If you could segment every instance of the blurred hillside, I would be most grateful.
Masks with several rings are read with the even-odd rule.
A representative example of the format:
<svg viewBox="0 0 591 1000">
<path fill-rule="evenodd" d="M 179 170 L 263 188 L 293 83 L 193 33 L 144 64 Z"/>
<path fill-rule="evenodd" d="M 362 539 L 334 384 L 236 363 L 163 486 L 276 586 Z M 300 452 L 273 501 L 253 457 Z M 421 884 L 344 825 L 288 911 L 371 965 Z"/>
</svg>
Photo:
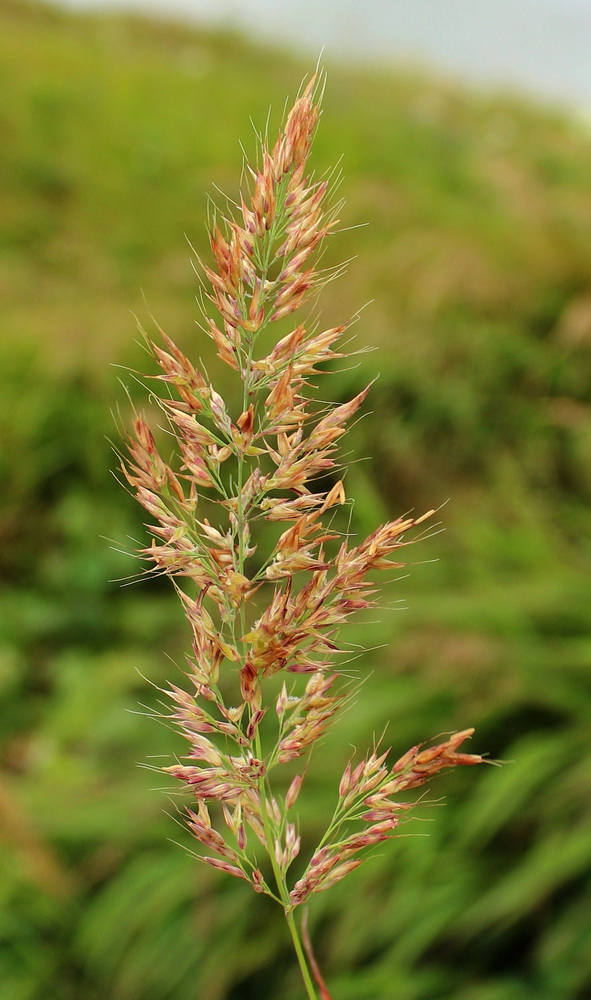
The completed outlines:
<svg viewBox="0 0 591 1000">
<path fill-rule="evenodd" d="M 359 708 L 343 719 L 312 771 L 301 817 L 311 845 L 332 799 L 338 765 L 388 724 L 387 738 L 399 749 L 458 726 L 477 725 L 474 748 L 513 763 L 441 781 L 446 807 L 424 811 L 429 823 L 375 859 L 346 885 L 318 898 L 310 914 L 321 961 L 337 1000 L 583 1000 L 591 995 L 591 580 L 591 136 L 560 114 L 504 99 L 477 99 L 426 79 L 331 68 L 314 158 L 318 173 L 341 161 L 344 231 L 327 246 L 326 264 L 352 258 L 347 277 L 328 287 L 321 300 L 325 324 L 342 321 L 368 303 L 356 328 L 359 346 L 379 347 L 320 389 L 346 399 L 379 372 L 369 411 L 348 439 L 353 457 L 346 488 L 357 498 L 354 527 L 361 532 L 410 508 L 440 506 L 445 531 L 415 550 L 411 578 L 388 588 L 386 607 L 403 597 L 409 609 L 347 636 L 372 647 Z M 121 588 L 134 567 L 121 551 L 142 535 L 142 516 L 112 477 L 113 409 L 127 406 L 118 378 L 135 394 L 134 377 L 110 364 L 146 370 L 133 315 L 151 330 L 151 315 L 223 384 L 224 374 L 196 326 L 198 288 L 188 243 L 207 255 L 205 223 L 214 186 L 236 196 L 244 148 L 254 150 L 254 127 L 276 129 L 285 103 L 309 68 L 286 55 L 224 36 L 121 16 L 74 16 L 18 0 L 0 0 L 0 255 L 0 475 L 0 571 L 5 582 L 0 598 L 0 994 L 4 1000 L 245 1000 L 260 996 L 296 1000 L 302 995 L 280 922 L 259 898 L 196 865 L 166 838 L 182 839 L 153 776 L 134 762 L 178 751 L 178 738 L 138 713 L 158 702 L 156 686 L 170 676 L 186 642 L 180 612 L 164 581 Z"/>
</svg>

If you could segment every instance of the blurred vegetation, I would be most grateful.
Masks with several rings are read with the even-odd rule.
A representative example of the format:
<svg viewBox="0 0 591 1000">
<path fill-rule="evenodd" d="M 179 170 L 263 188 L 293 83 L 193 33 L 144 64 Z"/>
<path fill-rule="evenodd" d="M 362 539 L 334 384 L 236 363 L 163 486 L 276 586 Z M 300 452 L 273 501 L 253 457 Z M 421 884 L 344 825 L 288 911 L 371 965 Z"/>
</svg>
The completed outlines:
<svg viewBox="0 0 591 1000">
<path fill-rule="evenodd" d="M 432 79 L 332 67 L 315 157 L 319 172 L 343 155 L 344 232 L 327 249 L 327 264 L 352 256 L 348 278 L 327 288 L 323 301 L 325 323 L 341 321 L 371 299 L 358 324 L 359 343 L 380 348 L 320 388 L 345 398 L 378 372 L 371 409 L 349 438 L 353 458 L 346 488 L 357 497 L 355 529 L 363 532 L 407 509 L 441 505 L 445 531 L 411 552 L 417 562 L 409 579 L 388 588 L 386 607 L 404 597 L 408 607 L 348 636 L 371 647 L 361 668 L 370 674 L 358 707 L 342 720 L 313 766 L 301 814 L 308 849 L 318 834 L 351 745 L 362 748 L 385 729 L 396 749 L 466 724 L 478 727 L 473 747 L 511 764 L 447 777 L 438 786 L 446 807 L 425 809 L 408 836 L 314 903 L 310 918 L 321 963 L 337 1000 L 584 1000 L 591 995 L 591 517 L 591 136 L 576 120 L 505 97 L 470 96 Z M 73 16 L 20 0 L 0 0 L 0 202 L 1 385 L 0 630 L 0 994 L 4 1000 L 243 1000 L 302 997 L 282 922 L 260 897 L 192 861 L 171 839 L 187 844 L 151 774 L 134 763 L 178 751 L 178 738 L 143 716 L 187 643 L 180 611 L 164 580 L 121 588 L 134 566 L 122 551 L 142 534 L 141 513 L 109 474 L 114 405 L 127 406 L 117 375 L 135 392 L 133 379 L 109 363 L 145 370 L 146 358 L 135 342 L 133 312 L 148 326 L 151 314 L 223 384 L 224 375 L 195 327 L 197 287 L 186 239 L 206 254 L 205 221 L 213 182 L 233 196 L 241 168 L 240 142 L 253 149 L 248 120 L 273 128 L 307 68 L 292 57 L 232 37 L 122 16 Z"/>
</svg>

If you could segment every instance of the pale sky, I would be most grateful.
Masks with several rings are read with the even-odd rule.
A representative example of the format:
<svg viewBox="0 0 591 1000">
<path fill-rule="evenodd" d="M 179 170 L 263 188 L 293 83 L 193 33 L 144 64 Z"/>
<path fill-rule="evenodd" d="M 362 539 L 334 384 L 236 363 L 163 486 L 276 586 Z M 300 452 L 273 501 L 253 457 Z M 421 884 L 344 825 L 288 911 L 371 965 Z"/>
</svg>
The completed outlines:
<svg viewBox="0 0 591 1000">
<path fill-rule="evenodd" d="M 199 22 L 231 25 L 261 39 L 276 40 L 316 55 L 324 48 L 327 61 L 343 55 L 363 61 L 399 62 L 432 66 L 483 87 L 514 87 L 549 100 L 564 101 L 587 111 L 591 110 L 591 0 L 97 0 L 95 0 L 60 0 L 63 6 L 83 8 L 116 7 L 155 12 Z"/>
</svg>

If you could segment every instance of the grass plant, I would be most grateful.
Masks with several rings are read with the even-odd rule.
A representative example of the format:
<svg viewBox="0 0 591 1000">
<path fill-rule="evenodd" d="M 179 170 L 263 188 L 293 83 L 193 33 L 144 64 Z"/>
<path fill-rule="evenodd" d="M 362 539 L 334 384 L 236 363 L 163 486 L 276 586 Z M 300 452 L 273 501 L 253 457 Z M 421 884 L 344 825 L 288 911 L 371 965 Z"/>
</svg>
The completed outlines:
<svg viewBox="0 0 591 1000">
<path fill-rule="evenodd" d="M 317 180 L 307 164 L 320 113 L 318 92 L 323 81 L 313 77 L 295 102 L 274 145 L 263 136 L 257 164 L 244 168 L 251 184 L 231 211 L 213 212 L 210 243 L 215 266 L 198 262 L 204 281 L 202 332 L 213 340 L 219 359 L 233 371 L 241 386 L 241 411 L 234 415 L 207 375 L 167 337 L 147 343 L 160 369 L 149 397 L 158 404 L 173 442 L 174 457 L 165 459 L 143 414 L 136 415 L 123 474 L 151 519 L 152 543 L 138 552 L 149 564 L 148 572 L 172 577 L 192 632 L 186 686 L 170 685 L 165 691 L 173 706 L 165 715 L 187 739 L 188 753 L 163 770 L 187 786 L 191 797 L 184 819 L 199 845 L 198 858 L 212 867 L 249 883 L 254 891 L 272 898 L 283 910 L 309 999 L 330 998 L 304 927 L 297 924 L 295 910 L 357 869 L 368 852 L 396 835 L 414 803 L 405 798 L 445 768 L 480 763 L 484 758 L 458 749 L 473 730 L 457 731 L 435 746 L 414 746 L 391 763 L 391 751 L 376 744 L 359 762 L 349 762 L 340 778 L 334 813 L 312 855 L 294 879 L 292 867 L 300 852 L 301 834 L 294 812 L 311 756 L 334 719 L 355 696 L 354 672 L 337 641 L 339 630 L 351 615 L 375 605 L 374 572 L 402 568 L 402 550 L 418 538 L 416 530 L 435 513 L 397 517 L 356 543 L 335 517 L 335 509 L 348 504 L 336 450 L 349 422 L 361 408 L 371 386 L 339 406 L 313 399 L 314 380 L 326 367 L 351 355 L 343 341 L 350 323 L 323 330 L 310 309 L 321 287 L 337 275 L 318 266 L 323 244 L 336 227 L 338 208 L 330 204 L 330 176 Z M 270 552 L 259 551 L 260 522 L 284 527 Z M 230 702 L 224 675 L 232 670 L 240 683 Z M 271 681 L 284 677 L 278 695 Z"/>
</svg>

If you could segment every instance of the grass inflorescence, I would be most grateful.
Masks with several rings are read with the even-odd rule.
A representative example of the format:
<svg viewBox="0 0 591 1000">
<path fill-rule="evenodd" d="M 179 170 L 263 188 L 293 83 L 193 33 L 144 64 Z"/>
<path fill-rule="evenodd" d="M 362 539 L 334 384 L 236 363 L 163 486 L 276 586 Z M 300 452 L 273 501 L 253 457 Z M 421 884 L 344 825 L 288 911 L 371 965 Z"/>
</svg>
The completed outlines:
<svg viewBox="0 0 591 1000">
<path fill-rule="evenodd" d="M 203 329 L 239 384 L 242 408 L 234 414 L 203 368 L 189 359 L 167 335 L 147 342 L 159 369 L 152 391 L 174 443 L 174 457 L 165 459 L 145 416 L 137 414 L 122 471 L 151 520 L 152 544 L 139 550 L 150 571 L 172 577 L 192 632 L 186 686 L 168 685 L 168 717 L 187 740 L 187 753 L 163 769 L 186 786 L 192 798 L 184 816 L 204 863 L 246 882 L 282 905 L 309 997 L 328 996 L 306 936 L 304 948 L 293 911 L 358 868 L 368 851 L 395 835 L 412 805 L 404 796 L 446 768 L 482 762 L 482 757 L 459 750 L 472 729 L 454 733 L 433 747 L 415 746 L 390 762 L 390 750 L 376 747 L 357 763 L 350 762 L 340 778 L 336 808 L 316 849 L 295 877 L 290 874 L 302 842 L 294 810 L 304 781 L 308 759 L 343 706 L 351 700 L 351 670 L 343 671 L 339 629 L 354 614 L 375 605 L 375 572 L 403 566 L 403 550 L 419 537 L 416 530 L 435 512 L 399 517 L 376 528 L 362 541 L 355 540 L 335 516 L 347 500 L 338 447 L 350 421 L 362 410 L 370 385 L 342 404 L 331 404 L 313 398 L 315 376 L 348 355 L 347 323 L 325 329 L 309 315 L 319 291 L 336 273 L 320 267 L 323 244 L 339 222 L 329 177 L 316 178 L 307 164 L 320 113 L 321 77 L 313 76 L 292 107 L 274 145 L 262 137 L 257 164 L 245 168 L 246 185 L 234 209 L 211 213 L 211 265 L 198 261 L 203 281 Z M 259 552 L 259 527 L 263 522 L 279 528 L 271 551 Z M 225 675 L 237 679 L 229 703 Z M 271 680 L 285 674 L 279 693 Z"/>
</svg>

